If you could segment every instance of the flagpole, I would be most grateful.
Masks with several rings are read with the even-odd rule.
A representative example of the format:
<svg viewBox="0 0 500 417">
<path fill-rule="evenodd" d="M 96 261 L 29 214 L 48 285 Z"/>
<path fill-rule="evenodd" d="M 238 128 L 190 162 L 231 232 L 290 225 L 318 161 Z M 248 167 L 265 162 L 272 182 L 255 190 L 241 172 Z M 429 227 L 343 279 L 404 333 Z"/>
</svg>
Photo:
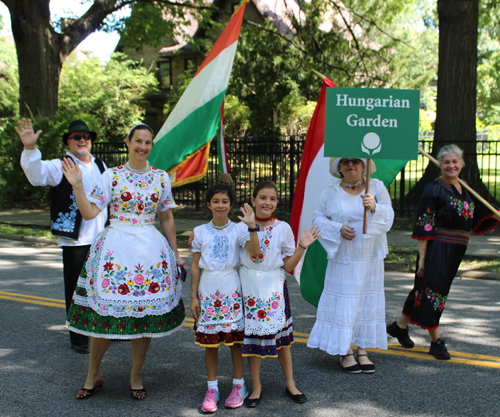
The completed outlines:
<svg viewBox="0 0 500 417">
<path fill-rule="evenodd" d="M 366 175 L 366 180 L 365 195 L 371 191 L 369 191 L 370 181 L 370 171 L 371 159 L 367 158 L 366 163 L 365 171 Z M 366 207 L 364 208 L 363 229 L 363 234 L 366 234 L 367 232 L 368 214 L 368 210 L 370 210 Z"/>
<path fill-rule="evenodd" d="M 323 80 L 323 79 L 327 78 L 326 76 L 317 71 L 313 69 L 310 70 L 316 75 Z"/>
<path fill-rule="evenodd" d="M 492 211 L 495 217 L 500 220 L 500 214 L 495 208 L 468 185 L 463 181 L 459 178 L 458 179 L 458 180 L 462 186 L 468 190 L 471 194 L 483 204 L 491 211 Z M 425 156 L 431 161 L 438 166 L 441 167 L 441 166 L 438 161 L 429 154 L 423 150 L 424 149 L 419 148 L 419 153 Z"/>
</svg>

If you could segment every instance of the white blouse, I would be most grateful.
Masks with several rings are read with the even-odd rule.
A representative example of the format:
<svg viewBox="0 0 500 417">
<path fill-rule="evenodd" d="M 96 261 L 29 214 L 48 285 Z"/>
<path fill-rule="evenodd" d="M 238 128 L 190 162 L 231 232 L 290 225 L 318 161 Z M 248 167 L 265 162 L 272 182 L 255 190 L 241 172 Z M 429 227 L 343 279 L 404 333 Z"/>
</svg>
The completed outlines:
<svg viewBox="0 0 500 417">
<path fill-rule="evenodd" d="M 240 247 L 243 247 L 250 238 L 247 230 L 248 226 L 243 223 L 231 223 L 227 228 L 219 230 L 214 228 L 209 224 L 198 226 L 194 229 L 194 239 L 192 243 L 192 253 L 200 252 L 201 254 L 199 265 L 201 269 L 212 271 L 222 271 L 234 269 L 239 265 L 240 251 Z"/>
<path fill-rule="evenodd" d="M 294 255 L 296 247 L 293 233 L 289 223 L 277 220 L 272 225 L 268 226 L 261 231 L 257 232 L 260 243 L 261 254 L 257 257 L 251 257 L 247 250 L 243 247 L 240 253 L 240 261 L 243 266 L 261 271 L 271 271 L 284 266 L 283 258 Z M 249 240 L 249 231 L 245 232 Z"/>
<path fill-rule="evenodd" d="M 62 163 L 60 159 L 46 160 L 42 160 L 42 155 L 39 149 L 37 148 L 33 150 L 24 150 L 21 155 L 21 165 L 30 183 L 35 186 L 50 186 L 54 187 L 60 184 L 63 174 L 61 169 Z M 93 243 L 96 237 L 104 228 L 107 218 L 107 211 L 103 211 L 93 219 L 89 220 L 82 219 L 78 240 L 69 239 L 69 238 L 58 237 L 58 246 L 78 246 L 89 245 Z M 70 156 L 78 165 L 82 173 L 82 181 L 84 190 L 87 196 L 92 190 L 101 177 L 101 173 L 98 167 L 94 162 L 95 158 L 91 155 L 91 163 L 86 164 L 77 158 L 68 151 L 66 155 Z"/>
<path fill-rule="evenodd" d="M 313 218 L 313 224 L 319 227 L 321 234 L 319 240 L 326 251 L 329 260 L 348 264 L 351 254 L 351 247 L 358 246 L 342 238 L 340 233 L 341 227 L 345 224 L 350 225 L 354 222 L 359 225 L 359 217 L 352 209 L 353 199 L 359 199 L 359 207 L 363 210 L 360 196 L 352 196 L 342 190 L 340 184 L 340 179 L 326 189 L 321 196 Z M 370 186 L 370 193 L 375 196 L 376 208 L 374 213 L 369 212 L 367 234 L 363 235 L 361 230 L 356 230 L 356 239 L 369 239 L 373 241 L 367 242 L 366 248 L 373 248 L 375 258 L 384 259 L 388 252 L 387 238 L 386 234 L 392 226 L 394 218 L 394 212 L 391 205 L 390 197 L 383 183 L 376 179 L 371 179 Z"/>
</svg>

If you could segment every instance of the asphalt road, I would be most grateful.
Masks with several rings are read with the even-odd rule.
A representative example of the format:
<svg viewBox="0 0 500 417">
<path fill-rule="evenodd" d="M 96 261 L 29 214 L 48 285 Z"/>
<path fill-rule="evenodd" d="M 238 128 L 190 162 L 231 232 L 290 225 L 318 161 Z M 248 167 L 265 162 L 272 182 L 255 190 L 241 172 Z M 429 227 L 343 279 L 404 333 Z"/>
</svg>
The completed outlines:
<svg viewBox="0 0 500 417">
<path fill-rule="evenodd" d="M 452 355 L 452 361 L 437 361 L 427 354 L 429 339 L 424 330 L 412 326 L 411 333 L 417 347 L 408 351 L 391 344 L 389 351 L 370 353 L 377 367 L 375 374 L 348 375 L 341 370 L 338 357 L 333 357 L 321 351 L 307 348 L 305 342 L 315 320 L 315 308 L 301 298 L 298 285 L 291 276 L 288 280 L 297 341 L 292 348 L 297 385 L 307 394 L 309 402 L 295 405 L 285 394 L 284 378 L 277 359 L 264 359 L 262 368 L 263 396 L 258 409 L 224 410 L 223 401 L 229 393 L 232 385 L 232 370 L 229 349 L 221 347 L 219 357 L 219 387 L 222 399 L 217 415 L 246 416 L 477 416 L 498 416 L 500 379 L 500 282 L 457 278 L 453 286 L 442 321 L 442 334 Z M 140 403 L 130 398 L 128 382 L 131 365 L 130 343 L 126 342 L 113 342 L 103 361 L 104 388 L 87 400 L 76 401 L 73 396 L 84 383 L 89 356 L 76 354 L 70 349 L 67 331 L 63 328 L 64 316 L 61 251 L 55 247 L 33 247 L 21 242 L 0 240 L 0 413 L 1 417 L 20 416 L 196 416 L 202 414 L 199 408 L 206 390 L 206 378 L 203 349 L 195 345 L 190 322 L 178 332 L 168 337 L 153 340 L 143 370 L 143 381 L 148 391 L 148 398 Z M 398 315 L 412 282 L 412 275 L 387 272 L 386 277 L 386 308 L 387 322 L 393 321 Z M 183 290 L 186 306 L 189 301 L 189 289 L 187 284 Z M 245 365 L 245 380 L 251 385 L 248 369 Z"/>
</svg>

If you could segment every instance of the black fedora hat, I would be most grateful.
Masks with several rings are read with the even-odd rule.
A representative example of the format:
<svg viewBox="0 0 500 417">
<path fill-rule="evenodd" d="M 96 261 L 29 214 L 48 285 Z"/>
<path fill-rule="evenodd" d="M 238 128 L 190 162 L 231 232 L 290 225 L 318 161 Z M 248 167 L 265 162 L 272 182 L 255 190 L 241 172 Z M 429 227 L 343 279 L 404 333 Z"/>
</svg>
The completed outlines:
<svg viewBox="0 0 500 417">
<path fill-rule="evenodd" d="M 76 120 L 71 122 L 68 129 L 68 132 L 63 135 L 62 140 L 65 145 L 68 145 L 68 141 L 67 143 L 68 138 L 71 133 L 80 132 L 87 132 L 91 135 L 91 140 L 93 141 L 97 138 L 97 133 L 89 130 L 89 129 L 85 122 L 84 122 L 80 120 Z"/>
</svg>

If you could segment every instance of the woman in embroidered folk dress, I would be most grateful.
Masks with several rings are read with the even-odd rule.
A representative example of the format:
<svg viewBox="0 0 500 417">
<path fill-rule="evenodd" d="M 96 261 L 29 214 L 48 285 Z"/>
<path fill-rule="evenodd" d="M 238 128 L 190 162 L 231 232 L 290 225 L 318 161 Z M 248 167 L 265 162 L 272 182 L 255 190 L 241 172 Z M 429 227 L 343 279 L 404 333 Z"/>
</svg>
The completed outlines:
<svg viewBox="0 0 500 417">
<path fill-rule="evenodd" d="M 131 339 L 133 366 L 130 378 L 131 392 L 134 399 L 144 399 L 146 394 L 141 378 L 141 369 L 152 337 L 164 336 L 180 328 L 185 318 L 184 307 L 180 295 L 182 286 L 177 273 L 177 266 L 184 267 L 184 262 L 178 255 L 173 215 L 170 209 L 174 207 L 168 173 L 149 166 L 147 158 L 151 150 L 153 134 L 149 126 L 141 124 L 131 129 L 126 142 L 129 149 L 129 160 L 126 164 L 106 171 L 88 198 L 83 191 L 80 169 L 70 161 L 63 161 L 63 172 L 73 187 L 80 212 L 85 219 L 93 218 L 110 204 L 110 224 L 96 239 L 90 249 L 89 256 L 77 285 L 67 322 L 71 331 L 91 336 L 89 371 L 83 388 L 77 395 L 77 400 L 89 397 L 97 387 L 102 387 L 101 361 L 112 339 Z M 164 236 L 154 227 L 154 219 L 157 211 Z"/>
<path fill-rule="evenodd" d="M 310 334 L 307 347 L 322 349 L 331 355 L 341 355 L 340 360 L 343 369 L 349 373 L 373 373 L 376 367 L 367 355 L 367 348 L 387 349 L 387 340 L 385 330 L 384 260 L 388 250 L 386 234 L 392 226 L 394 215 L 389 195 L 383 183 L 376 179 L 371 179 L 370 193 L 365 193 L 366 187 L 364 175 L 366 159 L 330 158 L 330 173 L 339 179 L 323 192 L 313 218 L 313 224 L 321 228 L 320 242 L 327 252 L 328 261 L 323 292 L 318 305 L 316 322 Z M 368 217 L 367 234 L 362 235 L 363 219 L 365 208 L 370 210 Z M 352 349 L 353 345 L 358 347 L 356 358 Z M 375 171 L 373 161 L 371 172 Z"/>
<path fill-rule="evenodd" d="M 223 344 L 230 347 L 235 376 L 232 391 L 225 403 L 226 408 L 237 408 L 242 406 L 247 395 L 247 391 L 243 377 L 243 367 L 242 346 L 244 335 L 244 321 L 240 280 L 236 268 L 239 263 L 240 246 L 245 246 L 253 255 L 258 256 L 260 249 L 256 232 L 246 234 L 247 228 L 255 228 L 255 217 L 252 209 L 247 203 L 240 209 L 245 217 L 238 217 L 243 223 L 235 224 L 228 219 L 229 212 L 233 205 L 235 198 L 234 190 L 227 184 L 216 184 L 207 191 L 207 206 L 213 215 L 211 223 L 194 228 L 192 274 L 193 280 L 192 284 L 190 312 L 196 321 L 195 328 L 196 344 L 205 347 L 205 359 L 208 377 L 208 390 L 202 405 L 202 411 L 208 413 L 216 412 L 219 395 L 218 384 L 216 376 L 218 359 L 218 347 Z"/>
<path fill-rule="evenodd" d="M 402 347 L 413 348 L 414 342 L 410 339 L 407 327 L 409 323 L 415 324 L 429 331 L 432 340 L 429 353 L 437 359 L 451 359 L 444 342 L 440 337 L 439 323 L 452 283 L 466 250 L 471 229 L 476 234 L 481 234 L 494 228 L 498 223 L 491 212 L 479 201 L 475 199 L 459 182 L 459 175 L 464 165 L 462 150 L 455 145 L 450 145 L 442 148 L 436 156 L 441 166 L 442 175 L 427 185 L 421 196 L 412 237 L 418 240 L 418 253 L 414 286 L 407 298 L 399 320 L 387 326 L 387 334 L 397 338 Z"/>
<path fill-rule="evenodd" d="M 291 272 L 298 263 L 306 248 L 319 237 L 319 229 L 315 227 L 302 231 L 296 250 L 293 233 L 288 223 L 277 220 L 274 214 L 278 201 L 276 186 L 271 182 L 261 182 L 254 189 L 252 203 L 255 208 L 255 216 L 260 244 L 260 252 L 257 257 L 251 256 L 244 247 L 240 253 L 240 261 L 242 265 L 239 271 L 242 285 L 245 320 L 245 335 L 243 347 L 243 357 L 247 355 L 252 379 L 252 392 L 246 405 L 253 408 L 259 404 L 262 390 L 260 379 L 261 359 L 267 357 L 278 357 L 286 379 L 286 393 L 296 402 L 302 403 L 307 401 L 306 397 L 295 385 L 290 347 L 293 342 L 293 324 L 285 275 L 285 270 Z"/>
</svg>

